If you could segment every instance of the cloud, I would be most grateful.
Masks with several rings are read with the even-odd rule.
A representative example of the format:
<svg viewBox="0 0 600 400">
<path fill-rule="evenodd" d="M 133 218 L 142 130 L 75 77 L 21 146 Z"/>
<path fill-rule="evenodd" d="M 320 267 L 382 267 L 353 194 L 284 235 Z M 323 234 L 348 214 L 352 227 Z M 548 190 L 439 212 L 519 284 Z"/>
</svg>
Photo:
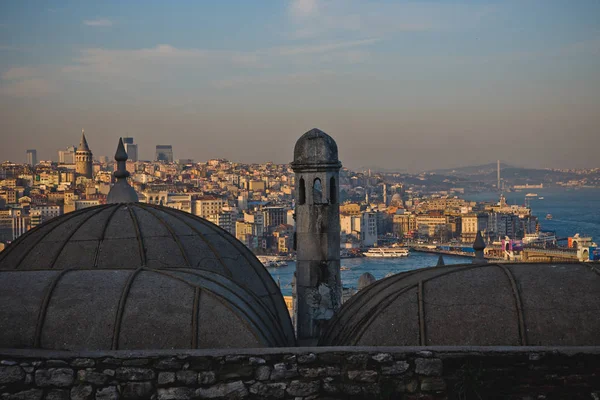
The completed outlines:
<svg viewBox="0 0 600 400">
<path fill-rule="evenodd" d="M 321 43 L 291 46 L 283 46 L 244 52 L 211 50 L 192 48 L 180 48 L 167 44 L 161 44 L 150 48 L 113 50 L 115 49 L 93 48 L 83 49 L 71 65 L 63 66 L 62 71 L 72 79 L 94 81 L 105 80 L 109 78 L 122 78 L 136 81 L 149 82 L 187 72 L 198 76 L 198 72 L 203 71 L 200 77 L 208 78 L 212 75 L 219 79 L 228 74 L 233 76 L 248 69 L 276 69 L 283 66 L 290 67 L 290 65 L 318 66 L 319 62 L 335 63 L 337 61 L 345 63 L 355 63 L 364 58 L 363 54 L 355 53 L 351 55 L 350 51 L 376 43 L 379 39 L 372 38 L 354 41 L 332 41 Z M 326 54 L 327 60 L 322 59 Z"/>
<path fill-rule="evenodd" d="M 292 16 L 300 18 L 305 17 L 316 14 L 318 9 L 317 4 L 317 0 L 292 0 L 290 4 L 290 12 Z"/>
<path fill-rule="evenodd" d="M 239 76 L 215 81 L 211 83 L 212 86 L 219 89 L 226 89 L 235 87 L 252 85 L 256 86 L 271 85 L 296 85 L 300 84 L 305 85 L 317 83 L 326 78 L 339 75 L 333 71 L 324 70 L 311 73 L 302 73 L 282 74 L 255 76 Z"/>
<path fill-rule="evenodd" d="M 6 84 L 0 84 L 0 95 L 22 98 L 28 98 L 32 97 L 36 98 L 45 96 L 54 92 L 56 92 L 56 86 L 45 79 L 37 78 L 10 81 Z"/>
<path fill-rule="evenodd" d="M 113 25 L 113 23 L 111 20 L 103 18 L 98 18 L 100 19 L 88 20 L 84 20 L 83 23 L 84 25 L 94 27 L 109 27 Z"/>
<path fill-rule="evenodd" d="M 345 0 L 294 0 L 289 3 L 288 14 L 291 20 L 289 36 L 296 39 L 301 39 L 332 36 L 351 33 L 366 36 L 385 36 L 396 33 L 405 32 L 464 30 L 479 24 L 482 20 L 496 11 L 497 6 L 487 4 L 461 4 L 437 2 L 396 2 Z"/>
<path fill-rule="evenodd" d="M 374 44 L 381 39 L 373 38 L 371 39 L 367 39 L 352 41 L 331 42 L 318 44 L 314 45 L 296 46 L 285 47 L 279 48 L 279 54 L 284 55 L 298 55 L 313 54 L 330 53 L 334 51 L 357 47 L 370 45 Z"/>
<path fill-rule="evenodd" d="M 2 80 L 16 80 L 25 78 L 38 77 L 41 75 L 41 71 L 36 67 L 25 66 L 23 67 L 15 67 L 11 68 L 3 73 L 2 74 Z"/>
</svg>

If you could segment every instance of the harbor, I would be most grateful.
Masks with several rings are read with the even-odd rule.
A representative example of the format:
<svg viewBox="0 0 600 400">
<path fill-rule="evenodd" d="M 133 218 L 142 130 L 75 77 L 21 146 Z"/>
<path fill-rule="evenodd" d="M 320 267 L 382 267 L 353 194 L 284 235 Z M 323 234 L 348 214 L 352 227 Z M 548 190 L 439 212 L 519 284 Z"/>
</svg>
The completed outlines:
<svg viewBox="0 0 600 400">
<path fill-rule="evenodd" d="M 341 278 L 344 288 L 356 288 L 358 279 L 363 273 L 368 272 L 372 274 L 378 280 L 388 276 L 403 272 L 422 268 L 436 266 L 438 259 L 438 255 L 427 253 L 413 252 L 411 251 L 408 257 L 394 258 L 381 258 L 361 257 L 357 258 L 343 259 L 341 263 L 342 267 L 346 267 L 341 270 Z M 289 261 L 287 266 L 275 268 L 267 268 L 273 278 L 279 285 L 284 296 L 290 296 L 292 292 L 291 284 L 296 265 L 295 261 Z M 449 255 L 444 257 L 444 261 L 446 265 L 471 263 L 471 258 L 462 256 Z"/>
</svg>

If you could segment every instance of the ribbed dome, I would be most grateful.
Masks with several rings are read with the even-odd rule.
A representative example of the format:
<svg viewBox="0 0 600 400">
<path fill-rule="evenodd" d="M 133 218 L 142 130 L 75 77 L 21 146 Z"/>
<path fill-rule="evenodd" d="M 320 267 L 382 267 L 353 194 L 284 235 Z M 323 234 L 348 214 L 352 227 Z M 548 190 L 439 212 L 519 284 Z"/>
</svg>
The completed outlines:
<svg viewBox="0 0 600 400">
<path fill-rule="evenodd" d="M 600 319 L 597 314 L 600 309 L 600 276 L 592 264 L 529 264 L 493 264 L 433 267 L 395 275 L 372 284 L 347 301 L 329 325 L 330 329 L 322 336 L 320 344 L 338 346 L 358 345 L 363 346 L 517 346 L 522 345 L 545 346 L 569 346 L 600 345 Z"/>
<path fill-rule="evenodd" d="M 402 203 L 402 196 L 398 193 L 397 193 L 393 195 L 391 199 L 391 203 L 394 204 L 401 205 Z"/>
<path fill-rule="evenodd" d="M 214 347 L 279 346 L 294 345 L 294 335 L 289 315 L 279 289 L 266 269 L 246 247 L 227 232 L 205 220 L 177 210 L 141 203 L 103 205 L 85 209 L 56 218 L 26 233 L 0 254 L 0 326 L 15 326 L 0 335 L 2 347 L 28 347 L 34 343 L 27 337 L 22 344 L 18 336 L 32 327 L 40 314 L 48 313 L 49 320 L 63 321 L 52 328 L 37 320 L 37 345 L 47 348 L 84 348 L 85 342 L 95 343 L 96 335 L 114 337 L 110 320 L 117 321 L 120 312 L 128 322 L 127 312 L 134 313 L 139 339 L 115 339 L 121 348 L 161 348 L 178 347 L 193 340 L 182 333 L 191 331 L 189 325 L 196 319 L 199 333 L 208 322 L 213 328 L 214 337 L 197 338 L 197 346 L 219 341 L 223 345 Z M 107 316 L 103 324 L 88 332 L 92 318 L 97 313 Z M 59 327 L 70 323 L 81 325 L 79 329 Z M 46 329 L 56 329 L 45 342 Z M 183 332 L 177 334 L 165 328 L 170 326 Z M 242 339 L 251 334 L 257 341 Z M 107 349 L 104 342 L 97 349 Z M 169 325 L 171 318 L 178 320 Z"/>
</svg>

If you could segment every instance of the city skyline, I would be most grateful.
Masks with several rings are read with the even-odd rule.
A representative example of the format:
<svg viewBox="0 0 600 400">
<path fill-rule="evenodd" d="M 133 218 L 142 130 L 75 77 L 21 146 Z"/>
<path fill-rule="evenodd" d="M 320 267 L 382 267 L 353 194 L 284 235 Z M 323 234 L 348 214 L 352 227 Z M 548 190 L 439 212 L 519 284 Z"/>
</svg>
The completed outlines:
<svg viewBox="0 0 600 400">
<path fill-rule="evenodd" d="M 186 2 L 171 6 L 151 1 L 143 10 L 133 4 L 56 2 L 50 7 L 27 1 L 1 5 L 0 22 L 0 160 L 25 161 L 25 149 L 36 149 L 39 160 L 54 159 L 58 151 L 78 142 L 78 129 L 85 128 L 96 155 L 113 155 L 112 143 L 119 137 L 134 137 L 139 147 L 139 159 L 152 159 L 156 144 L 171 143 L 176 157 L 203 160 L 220 157 L 246 163 L 270 161 L 287 164 L 293 156 L 285 150 L 298 134 L 316 126 L 330 133 L 340 145 L 340 159 L 350 168 L 374 167 L 411 171 L 485 164 L 498 160 L 527 167 L 590 168 L 599 166 L 592 142 L 600 128 L 600 46 L 599 2 L 583 1 L 573 5 L 555 1 L 497 1 L 379 2 L 297 0 L 254 4 L 232 1 L 209 4 Z"/>
</svg>

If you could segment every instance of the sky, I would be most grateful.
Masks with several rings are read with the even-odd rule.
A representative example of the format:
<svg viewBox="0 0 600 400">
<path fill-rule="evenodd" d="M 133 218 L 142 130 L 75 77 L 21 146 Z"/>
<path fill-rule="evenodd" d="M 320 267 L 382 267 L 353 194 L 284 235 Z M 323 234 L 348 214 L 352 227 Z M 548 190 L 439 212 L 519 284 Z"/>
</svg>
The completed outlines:
<svg viewBox="0 0 600 400">
<path fill-rule="evenodd" d="M 585 168 L 600 167 L 597 147 L 600 133 L 600 0 L 446 0 L 430 1 L 352 0 L 88 1 L 18 1 L 0 1 L 0 160 L 26 161 L 26 149 L 37 148 L 39 159 L 57 160 L 57 150 L 78 144 L 83 128 L 94 156 L 113 155 L 119 136 L 133 136 L 142 159 L 153 159 L 156 144 L 172 144 L 175 158 L 207 159 L 224 158 L 240 162 L 291 162 L 296 139 L 314 127 L 329 133 L 338 143 L 342 164 L 351 168 L 379 168 L 410 171 L 484 164 L 500 159 L 510 164 L 528 167 Z"/>
</svg>

